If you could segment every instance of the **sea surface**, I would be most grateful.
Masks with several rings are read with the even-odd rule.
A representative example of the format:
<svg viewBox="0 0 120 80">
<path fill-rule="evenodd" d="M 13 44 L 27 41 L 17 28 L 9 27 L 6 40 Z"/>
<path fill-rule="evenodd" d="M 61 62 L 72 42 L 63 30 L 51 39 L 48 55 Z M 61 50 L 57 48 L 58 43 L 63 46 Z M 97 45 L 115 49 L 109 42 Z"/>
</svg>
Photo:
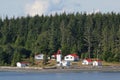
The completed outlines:
<svg viewBox="0 0 120 80">
<path fill-rule="evenodd" d="M 43 72 L 0 72 L 0 80 L 120 80 L 120 72 L 104 72 L 90 71 L 92 72 L 88 71 L 89 72 L 85 71 L 86 72 L 82 71 L 83 72 L 79 71 L 81 72 L 77 71 L 79 72 L 65 72 L 59 73 L 51 72 L 53 73 L 48 72 L 50 73 L 45 72 L 41 73 Z"/>
</svg>

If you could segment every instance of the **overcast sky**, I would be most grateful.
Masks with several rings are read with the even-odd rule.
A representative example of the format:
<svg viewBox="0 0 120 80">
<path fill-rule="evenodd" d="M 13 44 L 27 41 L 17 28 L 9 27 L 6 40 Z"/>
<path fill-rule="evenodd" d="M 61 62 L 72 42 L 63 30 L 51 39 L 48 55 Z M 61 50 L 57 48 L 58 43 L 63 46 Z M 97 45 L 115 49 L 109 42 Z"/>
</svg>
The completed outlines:
<svg viewBox="0 0 120 80">
<path fill-rule="evenodd" d="M 94 10 L 99 10 L 104 13 L 113 11 L 114 12 L 118 12 L 116 13 L 120 12 L 120 0 L 0 0 L 0 15 L 1 17 L 5 17 L 7 15 L 8 17 L 12 17 L 14 16 L 16 17 L 25 16 L 29 14 L 29 15 L 33 16 L 37 14 L 40 15 L 45 14 L 43 15 L 48 15 L 52 14 L 54 15 L 56 13 L 61 13 L 65 12 L 67 13 L 84 12 L 90 12 Z"/>
</svg>

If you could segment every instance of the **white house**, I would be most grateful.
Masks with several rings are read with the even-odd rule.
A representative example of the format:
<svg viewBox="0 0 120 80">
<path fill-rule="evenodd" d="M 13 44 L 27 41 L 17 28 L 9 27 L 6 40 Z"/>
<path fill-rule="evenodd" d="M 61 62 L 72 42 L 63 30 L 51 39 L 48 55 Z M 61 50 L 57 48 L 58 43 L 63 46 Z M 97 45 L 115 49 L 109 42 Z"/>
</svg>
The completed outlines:
<svg viewBox="0 0 120 80">
<path fill-rule="evenodd" d="M 92 65 L 92 60 L 90 59 L 85 59 L 82 61 L 82 65 Z"/>
<path fill-rule="evenodd" d="M 18 62 L 17 61 L 16 66 L 20 68 L 25 67 L 29 65 L 29 63 L 25 62 Z"/>
<path fill-rule="evenodd" d="M 78 61 L 79 60 L 79 56 L 76 54 L 70 54 L 64 57 L 65 62 L 66 61 Z"/>
<path fill-rule="evenodd" d="M 44 54 L 37 54 L 39 55 L 35 55 L 35 59 L 38 60 L 43 60 L 44 56 Z"/>
<path fill-rule="evenodd" d="M 93 66 L 102 66 L 102 61 L 100 60 L 95 60 L 97 61 L 93 61 Z"/>
</svg>

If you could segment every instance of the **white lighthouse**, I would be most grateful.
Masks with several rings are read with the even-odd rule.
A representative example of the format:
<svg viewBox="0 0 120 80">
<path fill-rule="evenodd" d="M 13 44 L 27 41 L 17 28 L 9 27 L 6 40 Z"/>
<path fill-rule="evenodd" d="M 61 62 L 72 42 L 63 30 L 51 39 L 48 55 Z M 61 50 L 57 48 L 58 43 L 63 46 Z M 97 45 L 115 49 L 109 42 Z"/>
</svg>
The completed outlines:
<svg viewBox="0 0 120 80">
<path fill-rule="evenodd" d="M 57 62 L 61 62 L 62 58 L 61 50 L 59 50 L 57 51 L 56 60 Z"/>
<path fill-rule="evenodd" d="M 57 59 L 56 60 L 57 62 L 61 62 L 62 61 L 61 57 L 62 59 L 62 55 L 61 54 L 57 54 L 56 57 Z"/>
<path fill-rule="evenodd" d="M 62 57 L 61 50 L 58 50 L 57 53 L 56 58 L 57 66 L 61 66 L 62 64 Z"/>
<path fill-rule="evenodd" d="M 70 66 L 70 61 L 62 61 L 62 57 L 61 50 L 58 50 L 56 56 L 57 67 L 58 66 L 60 66 L 65 67 Z"/>
</svg>

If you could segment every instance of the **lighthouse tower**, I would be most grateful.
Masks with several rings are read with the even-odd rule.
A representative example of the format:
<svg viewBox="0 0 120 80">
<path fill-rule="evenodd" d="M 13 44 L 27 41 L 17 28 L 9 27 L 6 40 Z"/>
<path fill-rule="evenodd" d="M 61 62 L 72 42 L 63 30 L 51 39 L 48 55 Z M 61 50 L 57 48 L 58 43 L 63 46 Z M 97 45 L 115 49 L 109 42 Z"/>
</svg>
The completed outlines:
<svg viewBox="0 0 120 80">
<path fill-rule="evenodd" d="M 57 53 L 56 58 L 57 66 L 62 66 L 62 57 L 61 50 L 58 50 Z"/>
<path fill-rule="evenodd" d="M 61 50 L 58 50 L 57 53 L 56 58 L 56 60 L 59 64 L 62 60 L 62 57 Z"/>
</svg>

